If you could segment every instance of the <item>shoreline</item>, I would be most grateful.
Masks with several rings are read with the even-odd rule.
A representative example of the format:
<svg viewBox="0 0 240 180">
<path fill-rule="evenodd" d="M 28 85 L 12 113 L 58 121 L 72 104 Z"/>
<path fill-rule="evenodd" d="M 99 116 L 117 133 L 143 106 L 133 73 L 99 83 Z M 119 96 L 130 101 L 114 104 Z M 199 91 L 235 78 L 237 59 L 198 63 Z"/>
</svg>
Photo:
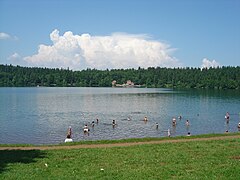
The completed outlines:
<svg viewBox="0 0 240 180">
<path fill-rule="evenodd" d="M 187 137 L 183 136 L 166 138 L 157 138 L 155 139 L 153 138 L 149 140 L 145 140 L 144 138 L 140 139 L 136 139 L 135 143 L 130 141 L 132 140 L 125 139 L 126 142 L 118 141 L 113 142 L 109 141 L 111 143 L 104 143 L 104 141 L 92 141 L 86 142 L 92 144 L 80 144 L 83 142 L 76 142 L 67 144 L 51 145 L 43 145 L 39 146 L 33 145 L 29 145 L 29 147 L 26 143 L 26 146 L 22 145 L 18 146 L 17 143 L 14 147 L 14 145 L 8 145 L 10 146 L 4 144 L 2 147 L 0 144 L 0 151 L 3 150 L 53 150 L 68 149 L 97 148 L 101 148 L 122 147 L 134 146 L 143 145 L 155 144 L 172 143 L 188 142 L 197 141 L 204 141 L 219 140 L 232 139 L 236 139 L 240 138 L 240 134 L 238 133 L 232 133 L 228 134 L 217 134 L 199 135 L 191 136 Z"/>
</svg>

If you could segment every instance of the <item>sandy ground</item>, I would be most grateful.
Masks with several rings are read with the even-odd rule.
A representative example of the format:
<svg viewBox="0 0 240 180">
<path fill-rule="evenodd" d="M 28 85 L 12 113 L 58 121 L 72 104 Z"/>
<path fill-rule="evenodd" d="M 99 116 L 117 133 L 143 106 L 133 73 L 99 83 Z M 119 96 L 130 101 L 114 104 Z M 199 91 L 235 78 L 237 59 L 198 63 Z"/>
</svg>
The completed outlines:
<svg viewBox="0 0 240 180">
<path fill-rule="evenodd" d="M 199 141 L 221 140 L 230 139 L 234 139 L 239 138 L 240 140 L 240 133 L 239 135 L 223 136 L 214 137 L 200 138 L 179 139 L 172 139 L 170 138 L 165 140 L 161 140 L 144 142 L 136 142 L 122 143 L 104 144 L 86 144 L 74 145 L 68 146 L 67 144 L 64 146 L 38 146 L 20 147 L 0 147 L 0 150 L 52 150 L 67 149 L 71 149 L 90 148 L 103 148 L 120 147 L 133 146 L 140 145 L 153 144 L 172 143 L 184 142 Z"/>
</svg>

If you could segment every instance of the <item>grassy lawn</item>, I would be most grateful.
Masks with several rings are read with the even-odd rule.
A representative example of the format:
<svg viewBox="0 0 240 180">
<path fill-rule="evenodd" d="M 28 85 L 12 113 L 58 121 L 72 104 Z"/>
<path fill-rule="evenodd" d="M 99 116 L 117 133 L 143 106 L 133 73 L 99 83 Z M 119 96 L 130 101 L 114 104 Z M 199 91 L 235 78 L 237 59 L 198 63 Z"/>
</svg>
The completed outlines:
<svg viewBox="0 0 240 180">
<path fill-rule="evenodd" d="M 140 145 L 128 147 L 99 148 L 91 149 L 46 150 L 30 150 L 26 151 L 20 150 L 6 150 L 0 151 L 0 179 L 86 179 L 148 179 L 235 179 L 239 179 L 240 165 L 240 139 L 225 140 L 201 141 L 156 144 L 146 145 Z"/>
</svg>

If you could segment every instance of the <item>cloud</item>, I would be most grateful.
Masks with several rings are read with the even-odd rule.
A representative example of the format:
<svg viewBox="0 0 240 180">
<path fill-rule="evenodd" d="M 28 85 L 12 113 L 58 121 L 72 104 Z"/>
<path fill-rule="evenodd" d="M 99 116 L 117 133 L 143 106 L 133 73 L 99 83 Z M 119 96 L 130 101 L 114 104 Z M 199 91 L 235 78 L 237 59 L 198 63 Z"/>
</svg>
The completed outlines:
<svg viewBox="0 0 240 180">
<path fill-rule="evenodd" d="M 18 65 L 23 66 L 28 66 L 28 64 L 24 61 L 22 56 L 16 52 L 14 53 L 7 58 L 8 62 L 8 64 Z"/>
<path fill-rule="evenodd" d="M 154 67 L 158 66 L 171 67 L 181 66 L 180 62 L 170 54 L 174 51 L 168 44 L 153 40 L 146 35 L 138 35 L 122 33 L 114 33 L 109 36 L 92 36 L 89 34 L 74 35 L 71 31 L 66 32 L 61 36 L 56 28 L 55 30 L 51 32 L 50 37 L 53 45 L 47 45 L 41 44 L 38 49 L 38 53 L 24 58 L 25 61 L 31 66 L 54 67 L 61 67 L 65 68 L 69 67 L 71 69 L 79 70 L 87 68 L 105 69 L 107 68 L 111 69 L 126 68 L 138 68 L 139 66 L 144 68 L 149 67 Z"/>
<path fill-rule="evenodd" d="M 9 39 L 12 37 L 8 34 L 3 32 L 0 32 L 0 40 Z"/>
<path fill-rule="evenodd" d="M 18 37 L 16 36 L 12 36 L 6 33 L 2 32 L 0 32 L 0 40 L 4 40 L 8 39 L 13 40 L 18 40 Z"/>
<path fill-rule="evenodd" d="M 16 52 L 14 53 L 8 57 L 9 60 L 18 59 L 20 59 L 22 57 L 17 53 Z"/>
<path fill-rule="evenodd" d="M 202 61 L 202 63 L 201 67 L 204 68 L 211 68 L 209 67 L 215 68 L 220 66 L 220 65 L 217 61 L 213 60 L 211 61 L 206 58 L 205 57 Z"/>
<path fill-rule="evenodd" d="M 7 58 L 9 62 L 9 64 L 14 64 L 23 65 L 24 67 L 25 63 L 22 58 L 22 56 L 15 52 L 16 53 L 14 53 Z"/>
</svg>

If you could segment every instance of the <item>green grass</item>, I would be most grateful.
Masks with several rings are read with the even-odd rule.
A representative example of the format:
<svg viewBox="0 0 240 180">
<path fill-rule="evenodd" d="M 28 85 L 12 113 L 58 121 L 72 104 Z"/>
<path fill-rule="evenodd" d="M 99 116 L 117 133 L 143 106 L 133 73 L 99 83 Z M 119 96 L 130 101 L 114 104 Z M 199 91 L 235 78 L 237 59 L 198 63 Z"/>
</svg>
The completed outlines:
<svg viewBox="0 0 240 180">
<path fill-rule="evenodd" d="M 235 179 L 239 179 L 240 163 L 240 139 L 228 139 L 226 140 L 202 141 L 197 141 L 173 143 L 169 143 L 146 145 L 140 145 L 128 147 L 99 148 L 91 149 L 52 150 L 41 151 L 37 150 L 24 151 L 20 150 L 8 150 L 0 151 L 0 179 L 110 179 L 135 179 L 133 180 L 142 179 Z M 213 137 L 209 135 L 204 135 L 201 137 Z"/>
</svg>

